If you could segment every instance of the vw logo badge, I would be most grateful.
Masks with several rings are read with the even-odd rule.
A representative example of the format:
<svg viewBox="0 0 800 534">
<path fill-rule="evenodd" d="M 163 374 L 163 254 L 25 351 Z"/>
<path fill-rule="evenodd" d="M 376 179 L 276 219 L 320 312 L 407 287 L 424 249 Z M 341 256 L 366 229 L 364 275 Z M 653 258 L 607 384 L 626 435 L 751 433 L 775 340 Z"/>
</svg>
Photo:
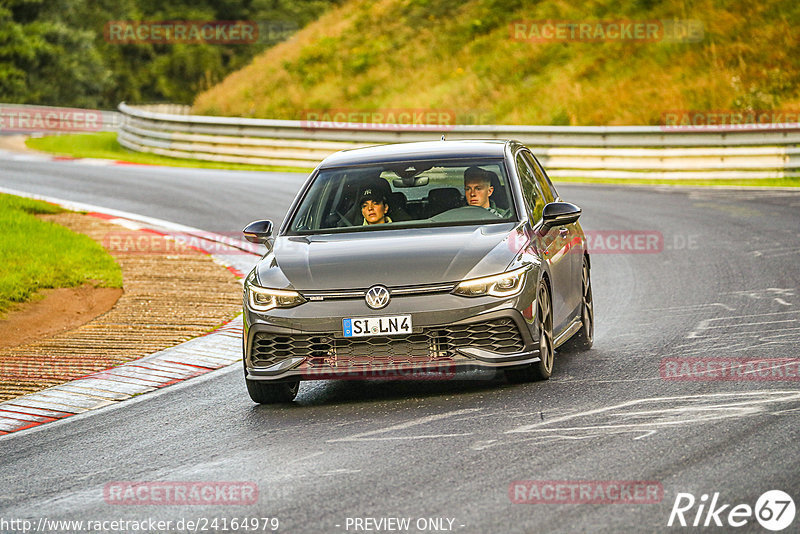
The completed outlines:
<svg viewBox="0 0 800 534">
<path fill-rule="evenodd" d="M 373 309 L 380 309 L 385 307 L 390 302 L 390 295 L 389 291 L 385 286 L 377 285 L 370 288 L 366 293 L 365 299 L 368 306 Z"/>
</svg>

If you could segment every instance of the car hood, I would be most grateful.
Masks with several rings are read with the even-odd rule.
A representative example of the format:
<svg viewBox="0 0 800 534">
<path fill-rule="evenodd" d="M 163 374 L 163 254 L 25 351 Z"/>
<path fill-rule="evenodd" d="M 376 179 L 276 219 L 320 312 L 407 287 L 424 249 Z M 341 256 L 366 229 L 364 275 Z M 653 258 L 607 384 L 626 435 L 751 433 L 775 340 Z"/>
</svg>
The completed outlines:
<svg viewBox="0 0 800 534">
<path fill-rule="evenodd" d="M 290 287 L 299 290 L 348 289 L 367 288 L 375 284 L 390 286 L 403 286 L 449 282 L 497 273 L 505 271 L 522 244 L 522 228 L 513 223 L 425 229 L 402 229 L 304 236 L 277 237 L 271 251 L 261 260 L 256 268 L 257 283 L 265 287 L 283 288 Z"/>
</svg>

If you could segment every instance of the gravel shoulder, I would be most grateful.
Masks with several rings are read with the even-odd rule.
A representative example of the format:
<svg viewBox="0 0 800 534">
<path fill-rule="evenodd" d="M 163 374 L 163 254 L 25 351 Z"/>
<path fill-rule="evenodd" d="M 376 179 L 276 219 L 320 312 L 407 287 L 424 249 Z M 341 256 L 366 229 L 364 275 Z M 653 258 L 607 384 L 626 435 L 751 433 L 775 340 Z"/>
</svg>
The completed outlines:
<svg viewBox="0 0 800 534">
<path fill-rule="evenodd" d="M 180 249 L 162 236 L 145 232 L 134 232 L 90 215 L 70 212 L 44 217 L 71 229 L 88 235 L 105 246 L 123 269 L 123 293 L 111 309 L 75 328 L 49 336 L 42 333 L 45 329 L 32 325 L 27 343 L 0 349 L 0 402 L 56 385 L 142 357 L 209 332 L 234 318 L 241 310 L 241 287 L 234 274 L 207 255 L 192 249 Z M 146 246 L 124 247 L 110 245 L 128 240 L 134 235 L 146 235 Z M 55 321 L 61 311 L 56 307 L 38 315 L 40 324 Z"/>
</svg>

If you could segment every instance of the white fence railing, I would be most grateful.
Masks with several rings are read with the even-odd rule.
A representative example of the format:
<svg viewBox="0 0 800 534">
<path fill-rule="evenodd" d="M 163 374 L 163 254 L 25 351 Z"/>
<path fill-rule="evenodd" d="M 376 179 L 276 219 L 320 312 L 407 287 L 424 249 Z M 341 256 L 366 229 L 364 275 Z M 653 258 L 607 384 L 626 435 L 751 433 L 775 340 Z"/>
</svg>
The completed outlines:
<svg viewBox="0 0 800 534">
<path fill-rule="evenodd" d="M 573 127 L 551 126 L 470 126 L 370 125 L 202 116 L 189 115 L 187 106 L 133 107 L 123 103 L 118 106 L 123 119 L 118 136 L 120 144 L 130 149 L 174 157 L 223 162 L 305 167 L 310 168 L 335 151 L 375 144 L 439 139 L 443 133 L 447 139 L 486 138 L 519 140 L 532 148 L 553 177 L 641 178 L 659 179 L 776 178 L 800 176 L 800 124 L 778 125 L 741 125 L 727 128 L 687 129 L 659 127 Z"/>
</svg>

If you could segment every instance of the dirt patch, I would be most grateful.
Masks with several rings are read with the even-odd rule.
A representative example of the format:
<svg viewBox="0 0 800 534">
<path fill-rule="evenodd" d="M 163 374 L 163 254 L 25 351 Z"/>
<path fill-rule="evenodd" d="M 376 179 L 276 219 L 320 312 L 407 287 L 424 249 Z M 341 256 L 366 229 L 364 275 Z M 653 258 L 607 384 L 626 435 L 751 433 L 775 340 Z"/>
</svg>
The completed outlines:
<svg viewBox="0 0 800 534">
<path fill-rule="evenodd" d="M 20 305 L 6 315 L 0 322 L 0 348 L 13 347 L 75 328 L 84 324 L 111 309 L 123 293 L 123 289 L 95 287 L 87 284 L 76 288 L 47 289 L 40 292 L 41 299 Z"/>
<path fill-rule="evenodd" d="M 0 135 L 0 149 L 10 150 L 16 152 L 28 152 L 33 151 L 27 147 L 25 143 L 27 136 L 23 135 Z"/>
<path fill-rule="evenodd" d="M 210 331 L 241 313 L 241 285 L 232 273 L 205 254 L 188 252 L 176 254 L 174 245 L 152 241 L 164 238 L 148 233 L 151 252 L 146 253 L 109 250 L 122 269 L 124 292 L 110 310 L 73 329 L 46 337 L 39 335 L 28 343 L 0 349 L 0 402 L 62 383 L 154 353 Z M 95 217 L 69 212 L 41 217 L 88 235 L 102 244 L 110 242 L 109 236 L 129 231 Z M 58 315 L 57 310 L 50 310 L 45 315 Z M 39 333 L 35 326 L 31 331 Z"/>
</svg>

